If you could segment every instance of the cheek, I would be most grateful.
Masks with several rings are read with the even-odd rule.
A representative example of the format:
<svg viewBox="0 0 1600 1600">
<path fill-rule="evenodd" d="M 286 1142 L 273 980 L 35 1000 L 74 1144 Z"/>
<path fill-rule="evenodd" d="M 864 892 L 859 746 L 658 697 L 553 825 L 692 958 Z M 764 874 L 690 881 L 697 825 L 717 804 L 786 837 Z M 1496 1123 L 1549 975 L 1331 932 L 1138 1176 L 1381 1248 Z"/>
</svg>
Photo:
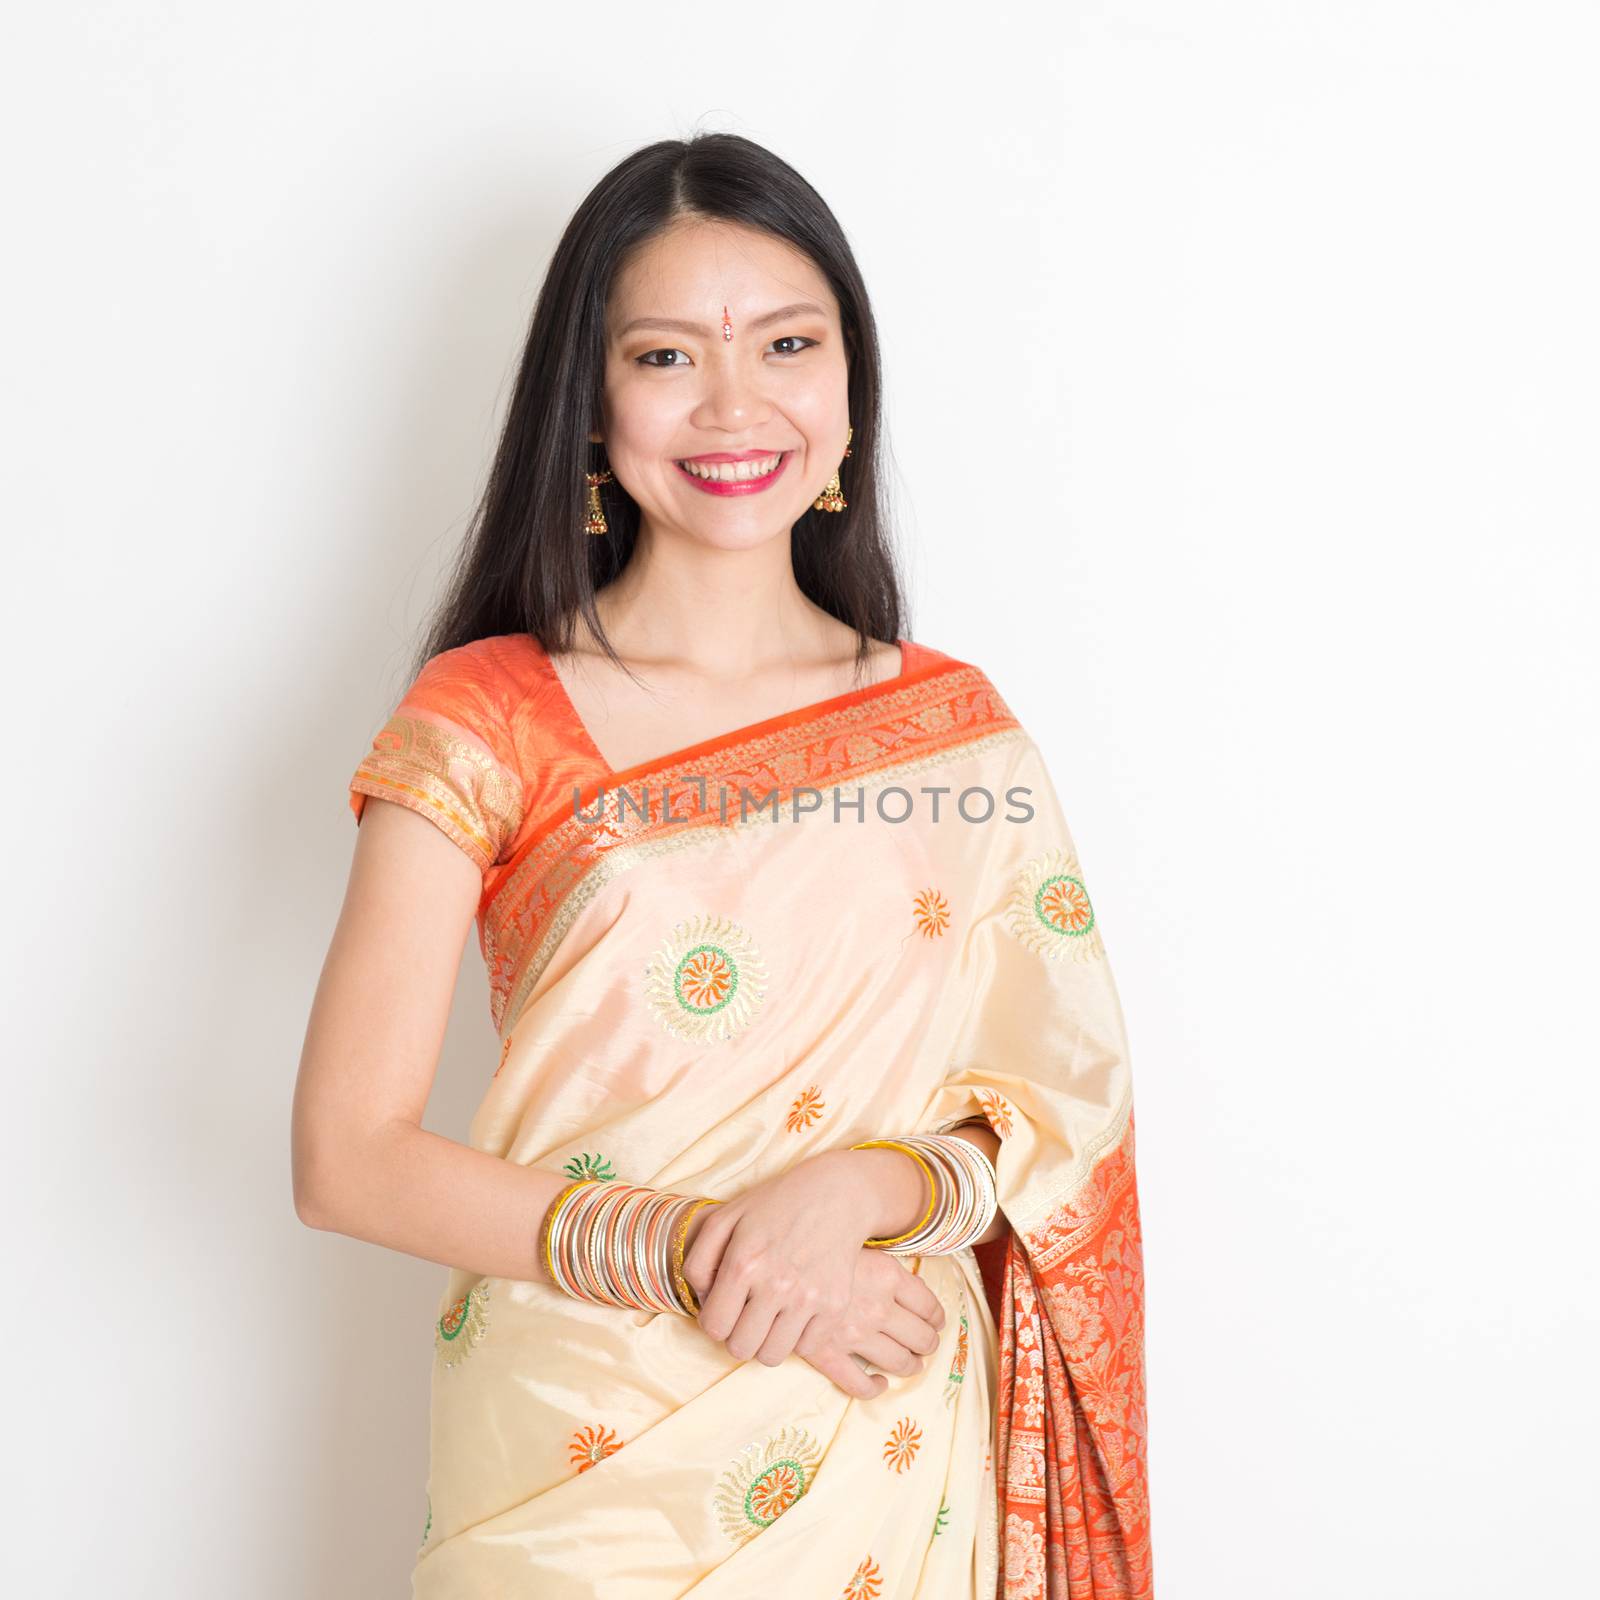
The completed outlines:
<svg viewBox="0 0 1600 1600">
<path fill-rule="evenodd" d="M 607 391 L 607 433 L 617 450 L 642 457 L 659 457 L 682 430 L 681 403 L 645 384 L 629 383 L 625 377 Z"/>
<path fill-rule="evenodd" d="M 790 397 L 791 412 L 812 438 L 829 438 L 837 434 L 842 436 L 849 409 L 848 372 L 841 363 L 837 370 L 816 378 Z"/>
</svg>

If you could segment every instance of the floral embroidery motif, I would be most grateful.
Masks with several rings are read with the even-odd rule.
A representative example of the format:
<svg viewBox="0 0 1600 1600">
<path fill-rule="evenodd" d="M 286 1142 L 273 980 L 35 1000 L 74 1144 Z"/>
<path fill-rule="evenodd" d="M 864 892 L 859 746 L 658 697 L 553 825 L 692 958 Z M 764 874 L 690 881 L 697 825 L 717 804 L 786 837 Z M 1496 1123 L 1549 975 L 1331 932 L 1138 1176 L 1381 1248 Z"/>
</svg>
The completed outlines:
<svg viewBox="0 0 1600 1600">
<path fill-rule="evenodd" d="M 818 1088 L 813 1084 L 804 1089 L 790 1107 L 786 1119 L 786 1128 L 790 1131 L 799 1132 L 812 1125 L 822 1114 L 825 1104 Z"/>
<path fill-rule="evenodd" d="M 1011 1512 L 1006 1518 L 1004 1570 L 1008 1586 L 1014 1586 L 1017 1593 L 1043 1595 L 1045 1580 L 1044 1538 L 1038 1527 Z"/>
<path fill-rule="evenodd" d="M 946 1381 L 946 1387 L 943 1397 L 946 1404 L 951 1403 L 964 1380 L 968 1366 L 970 1345 L 969 1338 L 969 1322 L 965 1307 L 965 1296 L 960 1314 L 956 1348 Z"/>
<path fill-rule="evenodd" d="M 1085 1282 L 1069 1283 L 1054 1282 L 1044 1286 L 1044 1297 L 1069 1362 L 1091 1363 L 1105 1340 L 1105 1324 Z M 1104 1286 L 1105 1274 L 1098 1267 L 1078 1266 L 1065 1269 L 1088 1280 L 1099 1293 Z M 1121 1414 L 1120 1407 L 1110 1403 L 1103 1403 L 1092 1408 L 1097 1416 L 1103 1415 L 1109 1420 L 1116 1420 Z"/>
<path fill-rule="evenodd" d="M 936 1515 L 933 1531 L 933 1537 L 936 1537 L 945 1530 L 945 1525 L 948 1519 L 950 1509 L 947 1501 L 942 1500 L 941 1505 Z"/>
<path fill-rule="evenodd" d="M 694 1041 L 729 1040 L 749 1026 L 766 991 L 766 969 L 753 942 L 747 932 L 731 919 L 704 914 L 678 924 L 645 968 L 647 998 L 668 1031 L 680 1038 Z"/>
<path fill-rule="evenodd" d="M 881 1569 L 868 1554 L 862 1561 L 842 1591 L 841 1600 L 873 1600 L 881 1594 Z"/>
<path fill-rule="evenodd" d="M 1013 1133 L 1010 1104 L 995 1091 L 983 1087 L 973 1092 L 989 1124 L 1001 1139 L 1009 1138 Z"/>
<path fill-rule="evenodd" d="M 948 901 L 936 888 L 927 888 L 916 897 L 914 904 L 914 917 L 918 932 L 929 939 L 941 936 L 949 926 L 950 918 Z"/>
<path fill-rule="evenodd" d="M 426 1545 L 431 1528 L 431 1497 L 427 1497 L 427 1515 L 425 1525 L 419 1546 L 419 1550 Z"/>
<path fill-rule="evenodd" d="M 713 1502 L 726 1535 L 740 1545 L 771 1524 L 809 1491 L 824 1454 L 810 1432 L 792 1425 L 762 1441 L 747 1446 L 719 1479 Z"/>
<path fill-rule="evenodd" d="M 624 1443 L 611 1428 L 596 1425 L 576 1430 L 569 1443 L 570 1459 L 580 1474 L 621 1449 Z"/>
<path fill-rule="evenodd" d="M 565 1163 L 562 1170 L 571 1179 L 592 1179 L 600 1181 L 612 1181 L 617 1177 L 608 1159 L 598 1153 L 585 1153 L 574 1157 Z"/>
<path fill-rule="evenodd" d="M 458 1366 L 482 1340 L 488 1327 L 488 1295 L 487 1280 L 483 1280 L 451 1305 L 436 1323 L 436 1350 L 442 1365 L 449 1367 Z"/>
<path fill-rule="evenodd" d="M 909 1469 L 920 1446 L 922 1434 L 920 1429 L 910 1417 L 900 1419 L 883 1448 L 883 1458 L 886 1464 L 898 1473 Z"/>
<path fill-rule="evenodd" d="M 513 1037 L 508 1035 L 503 1044 L 499 1062 L 492 1077 L 498 1077 L 511 1048 Z"/>
<path fill-rule="evenodd" d="M 1064 848 L 1055 848 L 1028 862 L 1016 876 L 1007 915 L 1007 928 L 1025 945 L 1052 960 L 1067 955 L 1078 960 L 1090 960 L 1105 954 L 1096 918 L 1076 856 Z"/>
</svg>

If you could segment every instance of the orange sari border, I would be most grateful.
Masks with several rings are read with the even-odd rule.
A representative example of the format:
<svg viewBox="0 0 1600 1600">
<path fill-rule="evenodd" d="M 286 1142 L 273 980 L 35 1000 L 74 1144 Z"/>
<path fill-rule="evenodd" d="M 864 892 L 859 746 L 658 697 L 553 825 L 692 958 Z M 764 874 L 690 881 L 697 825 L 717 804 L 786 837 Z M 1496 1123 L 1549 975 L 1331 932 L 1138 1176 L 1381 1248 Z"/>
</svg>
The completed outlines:
<svg viewBox="0 0 1600 1600">
<path fill-rule="evenodd" d="M 502 1036 L 511 1027 L 573 918 L 607 876 L 607 860 L 626 847 L 683 847 L 700 830 L 751 825 L 763 819 L 720 815 L 714 792 L 744 789 L 780 806 L 799 790 L 893 778 L 999 738 L 1026 738 L 1020 724 L 981 669 L 951 660 L 760 723 L 587 785 L 576 796 L 585 816 L 575 816 L 572 796 L 519 848 L 480 907 L 480 942 L 489 976 L 492 1017 Z M 672 821 L 663 820 L 652 803 L 665 789 L 671 796 Z M 640 784 L 648 788 L 645 816 L 635 801 Z"/>
<path fill-rule="evenodd" d="M 998 1600 L 1149 1600 L 1153 1593 L 1151 1554 L 1144 1346 L 1144 1272 L 1135 1162 L 1134 1119 L 1130 1108 L 1121 1136 L 1098 1161 L 1078 1190 L 1036 1226 L 980 1248 L 980 1264 L 999 1336 L 995 1429 L 1000 1541 L 1004 1550 Z"/>
</svg>

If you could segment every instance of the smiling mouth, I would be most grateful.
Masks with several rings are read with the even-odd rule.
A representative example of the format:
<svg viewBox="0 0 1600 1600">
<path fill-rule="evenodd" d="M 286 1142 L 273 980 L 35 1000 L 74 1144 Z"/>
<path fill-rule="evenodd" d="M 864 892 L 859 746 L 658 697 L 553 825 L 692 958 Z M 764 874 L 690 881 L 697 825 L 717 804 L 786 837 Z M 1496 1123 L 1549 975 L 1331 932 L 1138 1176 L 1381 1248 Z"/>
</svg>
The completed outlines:
<svg viewBox="0 0 1600 1600">
<path fill-rule="evenodd" d="M 780 452 L 771 455 L 733 462 L 701 462 L 690 459 L 678 460 L 675 464 L 692 475 L 705 481 L 732 483 L 754 481 L 771 475 L 779 466 L 788 452 Z"/>
</svg>

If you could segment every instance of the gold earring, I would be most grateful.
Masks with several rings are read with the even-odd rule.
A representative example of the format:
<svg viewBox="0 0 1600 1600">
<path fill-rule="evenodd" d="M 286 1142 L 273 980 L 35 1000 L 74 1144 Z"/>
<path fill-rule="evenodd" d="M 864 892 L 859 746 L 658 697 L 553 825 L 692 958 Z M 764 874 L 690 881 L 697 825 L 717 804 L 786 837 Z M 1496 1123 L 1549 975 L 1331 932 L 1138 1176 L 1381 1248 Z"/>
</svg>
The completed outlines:
<svg viewBox="0 0 1600 1600">
<path fill-rule="evenodd" d="M 821 493 L 813 502 L 814 509 L 837 512 L 847 508 L 847 502 L 843 497 L 838 468 Z M 847 458 L 852 453 L 849 447 L 850 441 L 853 437 L 853 426 L 847 430 L 847 445 L 844 453 Z"/>
<path fill-rule="evenodd" d="M 588 489 L 588 515 L 584 530 L 587 535 L 605 535 L 609 530 L 601 502 L 599 490 L 602 483 L 614 481 L 612 473 L 606 468 L 597 473 L 585 472 L 585 479 Z"/>
</svg>

